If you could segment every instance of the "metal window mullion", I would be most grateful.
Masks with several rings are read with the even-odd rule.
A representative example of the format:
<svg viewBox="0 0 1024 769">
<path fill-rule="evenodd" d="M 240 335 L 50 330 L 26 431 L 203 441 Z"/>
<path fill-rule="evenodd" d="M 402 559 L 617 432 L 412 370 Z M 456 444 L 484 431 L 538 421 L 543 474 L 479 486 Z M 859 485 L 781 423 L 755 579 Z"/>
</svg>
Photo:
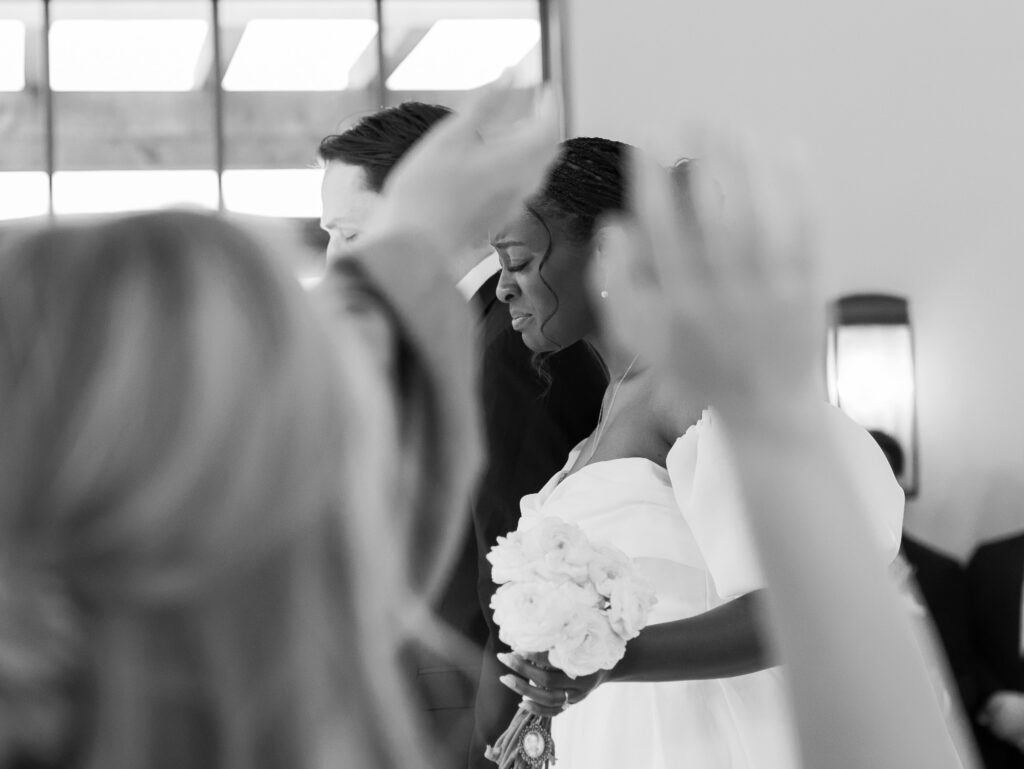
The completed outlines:
<svg viewBox="0 0 1024 769">
<path fill-rule="evenodd" d="M 560 132 L 563 138 L 569 137 L 571 128 L 570 123 L 571 114 L 567 30 L 568 0 L 538 0 L 541 25 L 542 67 L 542 80 L 546 83 L 553 83 L 560 97 L 561 107 L 560 115 L 561 119 Z"/>
<path fill-rule="evenodd" d="M 54 217 L 53 180 L 55 169 L 55 131 L 54 98 L 50 83 L 50 42 L 49 37 L 51 22 L 50 0 L 43 0 L 42 78 L 42 94 L 44 106 L 44 118 L 45 122 L 44 135 L 45 158 L 48 186 L 48 213 L 50 217 Z"/>
<path fill-rule="evenodd" d="M 225 208 L 223 189 L 224 155 L 225 147 L 224 124 L 224 98 L 221 73 L 222 67 L 221 29 L 219 7 L 219 0 L 211 0 L 211 18 L 213 53 L 213 61 L 212 65 L 213 77 L 212 89 L 215 166 L 217 181 L 218 211 L 223 212 Z"/>
<path fill-rule="evenodd" d="M 386 101 L 387 97 L 385 83 L 385 74 L 386 60 L 384 40 L 383 0 L 375 0 L 375 12 L 378 29 L 376 40 L 377 70 L 376 82 L 378 107 L 383 108 L 387 106 Z"/>
</svg>

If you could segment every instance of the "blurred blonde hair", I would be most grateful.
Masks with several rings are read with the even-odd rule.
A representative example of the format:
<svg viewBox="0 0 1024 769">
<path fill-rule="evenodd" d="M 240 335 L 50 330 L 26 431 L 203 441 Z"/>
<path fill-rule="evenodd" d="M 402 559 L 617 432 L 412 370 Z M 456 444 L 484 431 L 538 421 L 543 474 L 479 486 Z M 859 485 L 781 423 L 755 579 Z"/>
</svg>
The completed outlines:
<svg viewBox="0 0 1024 769">
<path fill-rule="evenodd" d="M 386 473 L 396 459 L 394 416 L 360 342 L 336 328 L 329 333 L 297 283 L 256 238 L 242 228 L 205 213 L 163 212 L 45 227 L 5 239 L 0 262 L 0 701 L 0 757 L 23 753 L 96 769 L 185 767 L 323 769 L 333 766 L 420 766 L 419 736 L 395 662 L 399 620 L 408 607 L 408 589 L 400 561 L 380 552 L 390 540 Z"/>
</svg>

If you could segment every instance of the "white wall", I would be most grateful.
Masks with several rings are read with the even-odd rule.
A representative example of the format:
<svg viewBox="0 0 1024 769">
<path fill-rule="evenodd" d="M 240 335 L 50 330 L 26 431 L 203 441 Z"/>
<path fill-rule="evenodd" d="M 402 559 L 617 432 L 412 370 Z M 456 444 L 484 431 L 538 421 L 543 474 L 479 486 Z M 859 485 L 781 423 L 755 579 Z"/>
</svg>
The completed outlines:
<svg viewBox="0 0 1024 769">
<path fill-rule="evenodd" d="M 737 0 L 567 0 L 570 128 L 575 135 L 600 135 L 647 145 L 655 128 L 679 119 L 707 119 L 775 139 L 797 138 L 810 155 L 829 287 L 837 293 L 864 290 L 892 291 L 910 296 L 916 336 L 922 493 L 908 508 L 907 529 L 955 555 L 965 557 L 977 542 L 1024 527 L 1024 309 L 1019 306 L 1024 287 L 1024 4 L 1017 0 L 859 0 L 855 3 Z"/>
</svg>

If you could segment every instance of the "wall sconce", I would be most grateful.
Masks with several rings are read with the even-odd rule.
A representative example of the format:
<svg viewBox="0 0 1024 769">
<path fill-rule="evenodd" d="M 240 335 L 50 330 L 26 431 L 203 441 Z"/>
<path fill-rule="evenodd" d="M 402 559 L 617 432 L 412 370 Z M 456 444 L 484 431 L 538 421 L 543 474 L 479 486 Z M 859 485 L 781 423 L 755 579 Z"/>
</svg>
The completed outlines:
<svg viewBox="0 0 1024 769">
<path fill-rule="evenodd" d="M 897 478 L 909 499 L 917 494 L 919 484 L 913 336 L 907 300 L 902 297 L 878 294 L 858 294 L 841 297 L 833 304 L 827 339 L 826 369 L 829 400 L 856 422 L 873 433 L 890 460 Z"/>
</svg>

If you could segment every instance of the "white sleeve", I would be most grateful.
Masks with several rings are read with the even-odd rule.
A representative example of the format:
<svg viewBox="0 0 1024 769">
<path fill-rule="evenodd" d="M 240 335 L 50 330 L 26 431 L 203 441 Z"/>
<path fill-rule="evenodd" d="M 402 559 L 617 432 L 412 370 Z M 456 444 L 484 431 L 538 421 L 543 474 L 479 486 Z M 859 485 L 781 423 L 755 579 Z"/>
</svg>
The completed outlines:
<svg viewBox="0 0 1024 769">
<path fill-rule="evenodd" d="M 746 518 L 746 506 L 742 498 L 726 436 L 711 411 L 706 411 L 701 421 L 675 442 L 666 461 L 676 500 L 697 542 L 720 597 L 732 598 L 764 587 L 764 581 Z M 827 404 L 822 405 L 822 429 L 830 431 L 856 481 L 861 507 L 869 516 L 868 525 L 886 563 L 890 563 L 898 553 L 903 519 L 904 496 L 883 453 L 868 433 L 839 410 Z M 755 506 L 748 514 L 759 514 Z"/>
</svg>

